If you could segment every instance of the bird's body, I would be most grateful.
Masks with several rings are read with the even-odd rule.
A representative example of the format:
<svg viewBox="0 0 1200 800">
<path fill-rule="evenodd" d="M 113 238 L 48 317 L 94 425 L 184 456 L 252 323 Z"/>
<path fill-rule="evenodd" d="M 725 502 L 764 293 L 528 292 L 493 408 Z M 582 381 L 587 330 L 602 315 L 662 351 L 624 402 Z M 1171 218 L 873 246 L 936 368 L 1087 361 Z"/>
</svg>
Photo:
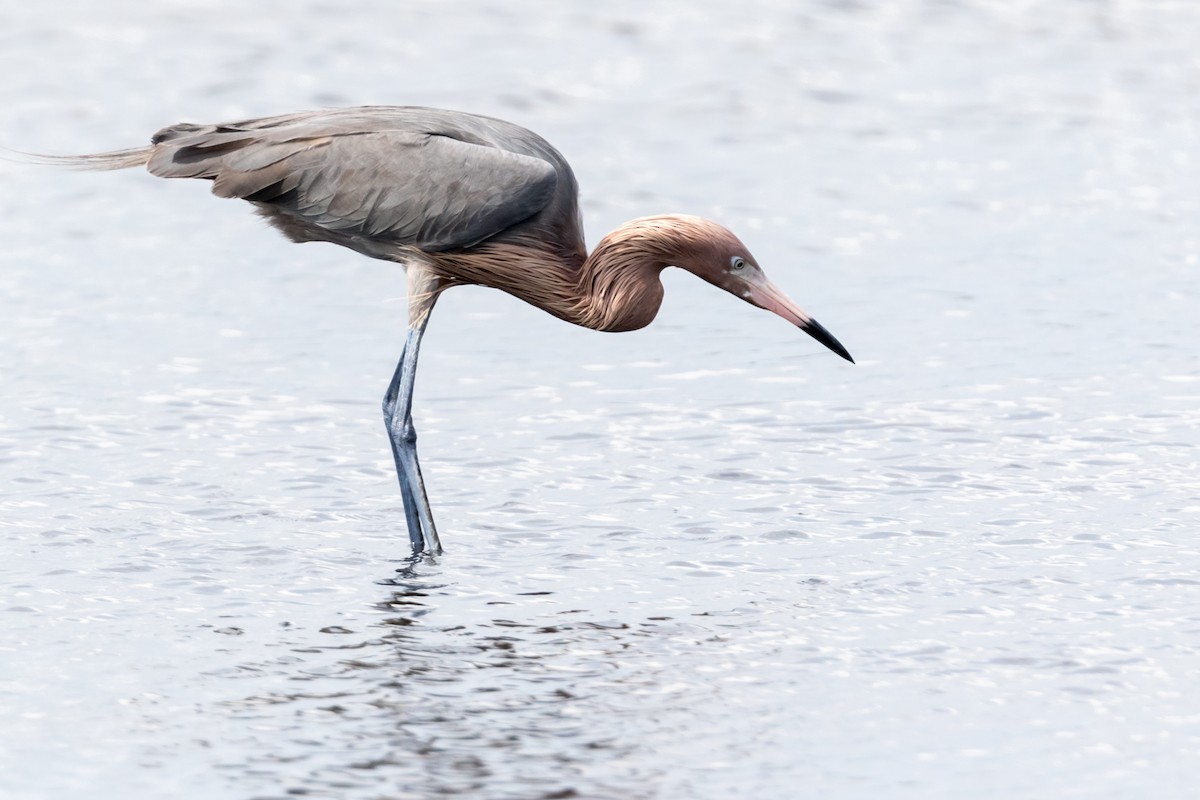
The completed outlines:
<svg viewBox="0 0 1200 800">
<path fill-rule="evenodd" d="M 181 124 L 162 129 L 147 147 L 76 157 L 47 157 L 48 162 L 91 169 L 115 169 L 144 165 L 158 177 L 211 179 L 215 195 L 249 200 L 276 227 L 295 242 L 328 241 L 376 258 L 404 264 L 408 275 L 410 336 L 383 404 L 414 551 L 441 552 L 416 457 L 411 401 L 418 349 L 430 312 L 441 292 L 457 284 L 477 284 L 500 289 L 572 323 L 603 331 L 629 331 L 651 323 L 662 301 L 661 270 L 678 266 L 748 301 L 785 317 L 849 361 L 849 354 L 828 332 L 767 281 L 743 244 L 722 225 L 695 216 L 669 215 L 633 219 L 606 236 L 589 256 L 584 243 L 575 176 L 563 156 L 539 135 L 503 120 L 458 112 L 412 107 L 364 107 L 307 112 L 214 125 Z"/>
</svg>

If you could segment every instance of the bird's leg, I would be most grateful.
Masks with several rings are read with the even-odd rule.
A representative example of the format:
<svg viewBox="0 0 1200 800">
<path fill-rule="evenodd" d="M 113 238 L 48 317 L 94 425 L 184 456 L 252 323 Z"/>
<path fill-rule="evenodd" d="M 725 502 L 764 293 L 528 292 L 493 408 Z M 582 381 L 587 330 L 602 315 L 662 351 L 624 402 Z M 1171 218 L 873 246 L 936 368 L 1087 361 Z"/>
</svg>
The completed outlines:
<svg viewBox="0 0 1200 800">
<path fill-rule="evenodd" d="M 408 269 L 409 329 L 403 352 L 384 399 L 383 410 L 398 474 L 413 553 L 441 554 L 442 550 L 429 505 L 416 451 L 416 433 L 411 414 L 413 393 L 420 342 L 428 321 L 428 315 L 445 284 L 419 265 L 410 265 Z"/>
<path fill-rule="evenodd" d="M 403 431 L 395 432 L 394 425 L 397 398 L 403 376 L 410 334 L 385 396 L 383 406 L 384 419 L 388 432 L 400 485 L 407 525 L 414 554 L 423 551 L 425 543 L 417 503 L 412 491 L 412 484 L 406 477 L 405 459 L 399 444 L 403 437 Z M 402 413 L 398 424 L 402 427 L 404 417 Z M 415 449 L 415 429 L 411 435 Z"/>
</svg>

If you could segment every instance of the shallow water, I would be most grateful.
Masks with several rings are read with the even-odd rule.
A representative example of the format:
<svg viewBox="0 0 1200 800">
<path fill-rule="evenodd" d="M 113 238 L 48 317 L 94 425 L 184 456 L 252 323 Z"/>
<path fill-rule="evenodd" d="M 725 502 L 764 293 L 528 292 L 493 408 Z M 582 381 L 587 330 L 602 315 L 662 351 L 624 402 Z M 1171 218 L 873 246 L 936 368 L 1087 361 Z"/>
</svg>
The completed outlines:
<svg viewBox="0 0 1200 800">
<path fill-rule="evenodd" d="M 428 104 L 496 114 L 540 130 L 577 166 L 590 242 L 627 217 L 674 210 L 718 217 L 741 234 L 770 275 L 856 354 L 853 368 L 781 322 L 681 273 L 666 274 L 667 300 L 654 327 L 615 337 L 572 328 L 493 291 L 457 289 L 441 300 L 426 340 L 416 398 L 423 462 L 448 554 L 412 568 L 378 404 L 403 339 L 403 279 L 397 269 L 325 245 L 293 246 L 203 186 L 128 173 L 72 175 L 0 162 L 0 587 L 0 797 L 393 798 L 1191 797 L 1200 775 L 1200 362 L 1198 182 L 1200 9 L 1189 3 L 819 3 L 527 4 L 134 3 L 48 2 L 0 10 L 0 142 L 18 149 L 74 152 L 136 145 L 162 125 L 356 103 Z"/>
</svg>

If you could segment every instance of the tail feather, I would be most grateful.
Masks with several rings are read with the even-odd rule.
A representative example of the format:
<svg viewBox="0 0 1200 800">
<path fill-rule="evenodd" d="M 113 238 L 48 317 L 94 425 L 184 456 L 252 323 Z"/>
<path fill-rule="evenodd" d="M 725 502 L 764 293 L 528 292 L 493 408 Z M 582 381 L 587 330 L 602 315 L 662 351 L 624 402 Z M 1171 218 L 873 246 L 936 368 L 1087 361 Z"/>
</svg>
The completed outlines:
<svg viewBox="0 0 1200 800">
<path fill-rule="evenodd" d="M 9 151 L 27 163 L 61 167 L 79 170 L 106 171 L 130 168 L 144 165 L 149 161 L 154 149 L 153 145 L 100 153 L 77 155 L 55 155 Z"/>
</svg>

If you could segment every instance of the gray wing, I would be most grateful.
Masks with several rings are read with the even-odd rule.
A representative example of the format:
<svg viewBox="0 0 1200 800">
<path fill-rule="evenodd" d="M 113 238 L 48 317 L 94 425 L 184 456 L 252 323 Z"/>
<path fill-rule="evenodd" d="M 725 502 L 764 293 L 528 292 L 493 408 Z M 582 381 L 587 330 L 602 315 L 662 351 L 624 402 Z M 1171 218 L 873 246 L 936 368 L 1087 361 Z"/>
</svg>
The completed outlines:
<svg viewBox="0 0 1200 800">
<path fill-rule="evenodd" d="M 211 178 L 215 195 L 254 201 L 283 232 L 299 241 L 357 239 L 414 246 L 431 252 L 469 247 L 537 214 L 553 197 L 558 179 L 554 166 L 545 160 L 459 139 L 449 135 L 408 130 L 322 130 L 320 125 L 288 125 L 259 127 L 179 125 L 159 132 L 147 169 L 156 176 Z"/>
</svg>

